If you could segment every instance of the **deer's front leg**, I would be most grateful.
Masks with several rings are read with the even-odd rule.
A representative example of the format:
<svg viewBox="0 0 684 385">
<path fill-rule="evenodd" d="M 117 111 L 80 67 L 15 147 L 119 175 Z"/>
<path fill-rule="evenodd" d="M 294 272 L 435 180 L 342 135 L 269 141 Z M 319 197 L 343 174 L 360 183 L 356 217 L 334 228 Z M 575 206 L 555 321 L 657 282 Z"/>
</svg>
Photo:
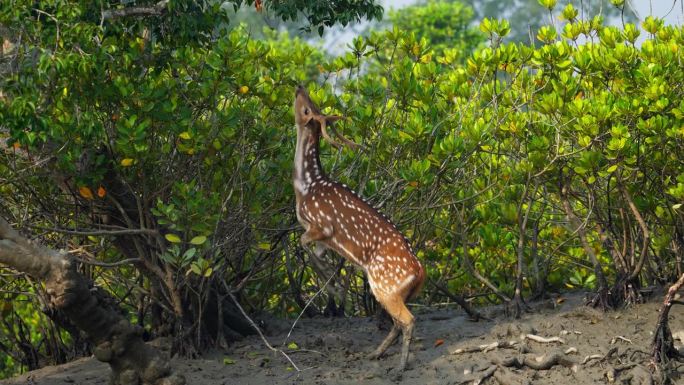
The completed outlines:
<svg viewBox="0 0 684 385">
<path fill-rule="evenodd" d="M 310 225 L 308 229 L 301 237 L 300 241 L 301 245 L 305 247 L 307 245 L 312 242 L 317 241 L 321 241 L 326 239 L 332 236 L 332 228 L 323 227 L 323 228 L 314 225 Z"/>
</svg>

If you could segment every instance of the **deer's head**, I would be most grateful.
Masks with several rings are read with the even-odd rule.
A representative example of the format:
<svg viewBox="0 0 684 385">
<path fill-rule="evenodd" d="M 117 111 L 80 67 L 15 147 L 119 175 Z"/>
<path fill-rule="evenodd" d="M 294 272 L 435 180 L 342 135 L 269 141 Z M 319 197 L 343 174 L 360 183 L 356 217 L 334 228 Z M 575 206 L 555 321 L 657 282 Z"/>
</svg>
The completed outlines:
<svg viewBox="0 0 684 385">
<path fill-rule="evenodd" d="M 298 86 L 295 93 L 295 101 L 294 106 L 295 120 L 298 132 L 301 134 L 308 134 L 319 130 L 323 137 L 335 147 L 340 147 L 344 144 L 352 148 L 359 147 L 359 145 L 345 138 L 335 131 L 333 123 L 344 118 L 337 115 L 323 115 L 317 107 L 311 100 L 305 88 L 301 86 Z M 343 142 L 343 144 L 337 143 L 328 133 L 328 128 L 330 128 L 333 134 Z"/>
</svg>

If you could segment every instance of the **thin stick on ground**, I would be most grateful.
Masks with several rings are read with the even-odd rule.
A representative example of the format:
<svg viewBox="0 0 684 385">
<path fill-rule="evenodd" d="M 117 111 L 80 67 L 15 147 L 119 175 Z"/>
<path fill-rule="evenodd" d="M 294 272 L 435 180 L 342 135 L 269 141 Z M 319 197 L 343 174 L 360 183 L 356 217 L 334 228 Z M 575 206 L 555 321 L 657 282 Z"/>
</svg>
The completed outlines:
<svg viewBox="0 0 684 385">
<path fill-rule="evenodd" d="M 334 271 L 332 275 L 328 279 L 314 295 L 309 299 L 300 313 L 293 323 L 288 333 L 283 342 L 283 345 L 285 345 L 298 321 L 312 302 L 317 298 L 328 285 L 331 281 L 337 274 L 337 271 Z"/>
<path fill-rule="evenodd" d="M 288 354 L 281 349 L 273 347 L 268 341 L 260 329 L 253 320 L 249 317 L 235 297 L 232 292 L 229 292 L 229 295 L 243 316 L 250 324 L 258 334 L 264 343 L 271 351 L 282 354 L 290 363 L 294 369 L 298 372 L 309 369 L 311 368 L 300 369 L 289 356 Z"/>
</svg>

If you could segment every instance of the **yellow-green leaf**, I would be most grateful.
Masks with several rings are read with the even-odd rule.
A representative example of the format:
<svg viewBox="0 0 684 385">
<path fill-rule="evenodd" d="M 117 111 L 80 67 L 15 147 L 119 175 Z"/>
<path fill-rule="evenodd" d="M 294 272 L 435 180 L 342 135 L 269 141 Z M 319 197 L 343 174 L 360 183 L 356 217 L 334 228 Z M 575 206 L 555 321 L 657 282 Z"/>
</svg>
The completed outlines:
<svg viewBox="0 0 684 385">
<path fill-rule="evenodd" d="M 188 140 L 191 139 L 191 135 L 190 133 L 186 131 L 187 132 L 183 132 L 178 136 L 182 139 Z"/>
<path fill-rule="evenodd" d="M 617 165 L 613 165 L 611 166 L 606 170 L 610 173 L 611 173 L 617 170 L 618 166 Z"/>
<path fill-rule="evenodd" d="M 190 242 L 191 244 L 196 245 L 200 245 L 204 243 L 207 239 L 207 237 L 205 236 L 197 236 L 193 238 L 192 238 Z"/>
<path fill-rule="evenodd" d="M 299 349 L 298 345 L 294 342 L 292 342 L 287 345 L 288 349 L 294 350 Z"/>
<path fill-rule="evenodd" d="M 231 365 L 235 364 L 235 360 L 231 358 L 227 357 L 224 357 L 223 360 L 224 365 Z"/>
<path fill-rule="evenodd" d="M 271 249 L 270 243 L 265 242 L 267 243 L 259 243 L 257 247 L 262 250 L 266 250 L 267 251 Z"/>
<path fill-rule="evenodd" d="M 124 167 L 128 167 L 134 164 L 134 159 L 129 158 L 125 158 L 121 160 L 121 165 Z"/>
<path fill-rule="evenodd" d="M 91 189 L 85 186 L 81 186 L 79 189 L 79 194 L 83 197 L 90 200 L 94 198 Z"/>
<path fill-rule="evenodd" d="M 169 233 L 165 235 L 166 240 L 167 240 L 172 243 L 180 243 L 181 241 L 180 237 L 172 233 Z"/>
</svg>

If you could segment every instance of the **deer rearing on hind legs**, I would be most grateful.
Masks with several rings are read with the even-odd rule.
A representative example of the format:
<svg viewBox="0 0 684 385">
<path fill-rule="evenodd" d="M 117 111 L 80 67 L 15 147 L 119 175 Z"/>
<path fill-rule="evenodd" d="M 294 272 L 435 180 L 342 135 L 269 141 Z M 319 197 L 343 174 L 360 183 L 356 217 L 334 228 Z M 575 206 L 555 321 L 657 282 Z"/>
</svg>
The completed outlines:
<svg viewBox="0 0 684 385">
<path fill-rule="evenodd" d="M 305 232 L 301 238 L 301 245 L 315 243 L 314 253 L 319 257 L 328 249 L 332 249 L 365 271 L 372 293 L 393 319 L 393 326 L 389 334 L 369 358 L 379 358 L 396 339 L 401 331 L 403 336 L 400 364 L 397 369 L 401 372 L 406 366 L 414 325 L 414 318 L 404 303 L 417 294 L 423 285 L 425 274 L 422 266 L 414 254 L 408 241 L 385 216 L 381 214 L 346 186 L 330 180 L 323 171 L 319 157 L 319 143 L 321 135 L 334 145 L 339 146 L 329 135 L 327 130 L 341 117 L 323 115 L 314 104 L 303 87 L 299 86 L 295 94 L 295 116 L 297 135 L 293 181 L 296 197 L 296 215 Z M 355 146 L 353 142 L 340 137 L 346 145 Z"/>
</svg>

